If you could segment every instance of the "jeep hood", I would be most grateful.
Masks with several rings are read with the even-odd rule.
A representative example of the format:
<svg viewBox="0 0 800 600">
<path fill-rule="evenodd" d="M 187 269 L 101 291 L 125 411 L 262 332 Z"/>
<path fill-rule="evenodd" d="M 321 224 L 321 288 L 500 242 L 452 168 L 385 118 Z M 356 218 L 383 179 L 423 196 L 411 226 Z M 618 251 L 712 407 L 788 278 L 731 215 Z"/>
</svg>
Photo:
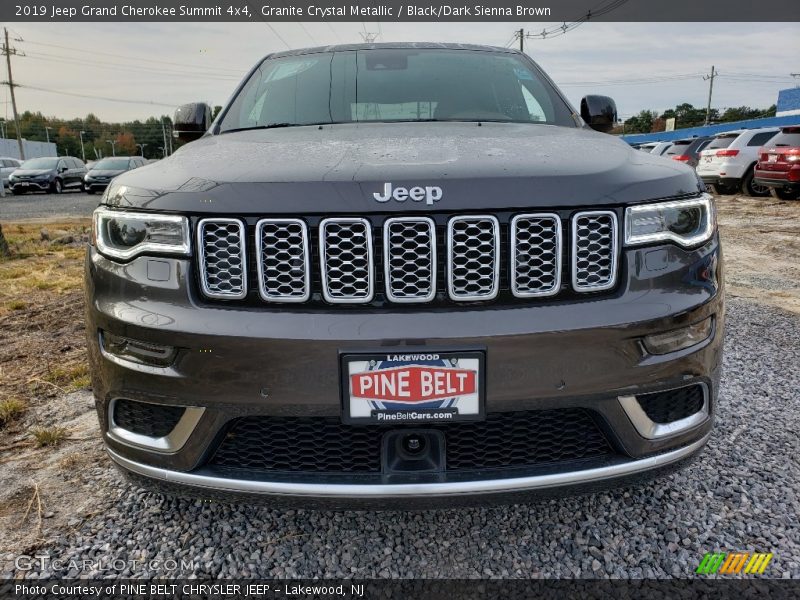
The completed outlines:
<svg viewBox="0 0 800 600">
<path fill-rule="evenodd" d="M 103 202 L 114 206 L 197 213 L 261 214 L 266 213 L 343 213 L 472 210 L 625 204 L 698 192 L 698 180 L 692 169 L 668 159 L 639 152 L 613 136 L 582 129 L 530 124 L 455 122 L 422 122 L 414 123 L 370 123 L 296 127 L 247 131 L 208 136 L 185 146 L 168 158 L 116 177 Z M 410 200 L 378 203 L 372 195 L 383 192 L 386 183 L 402 187 L 439 186 L 443 197 L 432 206 Z"/>
</svg>

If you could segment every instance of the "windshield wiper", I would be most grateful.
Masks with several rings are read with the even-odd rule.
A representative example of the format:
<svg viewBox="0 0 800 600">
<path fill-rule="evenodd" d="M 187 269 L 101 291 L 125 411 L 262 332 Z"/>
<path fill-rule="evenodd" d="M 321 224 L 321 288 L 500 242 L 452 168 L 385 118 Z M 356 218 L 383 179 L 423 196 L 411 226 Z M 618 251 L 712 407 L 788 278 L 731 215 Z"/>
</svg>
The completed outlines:
<svg viewBox="0 0 800 600">
<path fill-rule="evenodd" d="M 303 124 L 283 122 L 280 123 L 272 123 L 265 125 L 261 125 L 228 129 L 220 132 L 220 134 L 237 132 L 254 130 L 269 129 L 291 127 L 304 125 Z"/>
</svg>

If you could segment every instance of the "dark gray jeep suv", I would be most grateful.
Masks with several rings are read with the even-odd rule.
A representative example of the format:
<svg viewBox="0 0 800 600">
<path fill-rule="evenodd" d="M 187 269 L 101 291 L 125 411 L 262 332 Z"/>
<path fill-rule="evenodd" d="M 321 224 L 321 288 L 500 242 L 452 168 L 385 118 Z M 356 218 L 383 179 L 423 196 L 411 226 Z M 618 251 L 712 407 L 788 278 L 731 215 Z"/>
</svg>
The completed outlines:
<svg viewBox="0 0 800 600">
<path fill-rule="evenodd" d="M 583 98 L 580 116 L 532 60 L 509 49 L 444 44 L 384 44 L 316 48 L 269 55 L 251 71 L 212 124 L 205 104 L 185 105 L 176 113 L 176 129 L 184 139 L 197 138 L 170 157 L 114 178 L 94 216 L 94 236 L 86 259 L 87 320 L 94 389 L 101 428 L 110 456 L 131 478 L 171 490 L 211 497 L 235 494 L 289 504 L 402 507 L 518 499 L 526 495 L 613 484 L 675 468 L 696 454 L 710 436 L 719 386 L 723 324 L 722 260 L 713 201 L 690 167 L 639 152 L 605 133 L 617 118 L 613 101 L 600 95 Z"/>
</svg>

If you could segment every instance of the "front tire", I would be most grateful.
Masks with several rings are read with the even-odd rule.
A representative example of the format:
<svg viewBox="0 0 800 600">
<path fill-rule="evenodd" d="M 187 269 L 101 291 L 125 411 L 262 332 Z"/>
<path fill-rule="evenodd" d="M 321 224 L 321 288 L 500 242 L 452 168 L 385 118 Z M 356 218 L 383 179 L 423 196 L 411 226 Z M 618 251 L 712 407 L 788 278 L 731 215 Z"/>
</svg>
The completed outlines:
<svg viewBox="0 0 800 600">
<path fill-rule="evenodd" d="M 754 175 L 751 170 L 742 180 L 741 189 L 742 193 L 754 197 L 767 197 L 770 193 L 770 188 L 759 184 L 754 181 Z"/>
<path fill-rule="evenodd" d="M 60 179 L 55 179 L 51 185 L 50 192 L 56 194 L 61 194 L 63 191 L 63 185 Z"/>
<path fill-rule="evenodd" d="M 790 190 L 786 188 L 770 188 L 770 192 L 773 197 L 777 199 L 784 200 L 796 200 L 800 195 L 800 190 Z"/>
<path fill-rule="evenodd" d="M 92 195 L 95 193 L 93 189 L 89 187 L 84 187 L 83 191 L 87 194 Z"/>
</svg>

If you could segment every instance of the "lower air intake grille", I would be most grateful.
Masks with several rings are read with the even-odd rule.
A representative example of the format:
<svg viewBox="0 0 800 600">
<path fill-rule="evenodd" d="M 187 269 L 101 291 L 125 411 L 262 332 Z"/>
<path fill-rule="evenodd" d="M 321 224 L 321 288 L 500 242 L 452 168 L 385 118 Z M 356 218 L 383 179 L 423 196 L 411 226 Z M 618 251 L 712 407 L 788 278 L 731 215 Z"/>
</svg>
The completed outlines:
<svg viewBox="0 0 800 600">
<path fill-rule="evenodd" d="M 209 297 L 223 299 L 240 299 L 246 296 L 246 261 L 244 248 L 245 232 L 243 223 L 235 219 L 202 219 L 198 225 L 201 283 L 204 294 Z"/>
<path fill-rule="evenodd" d="M 702 410 L 705 400 L 704 388 L 700 384 L 687 387 L 661 392 L 637 395 L 637 400 L 642 409 L 653 422 L 660 424 L 670 423 L 691 416 Z"/>
<path fill-rule="evenodd" d="M 405 426 L 355 426 L 342 424 L 337 417 L 280 417 L 254 416 L 235 419 L 210 462 L 211 466 L 252 470 L 294 472 L 380 472 L 382 436 L 388 430 L 402 430 Z M 589 412 L 582 409 L 553 410 L 489 413 L 485 422 L 431 425 L 424 428 L 441 430 L 445 435 L 447 471 L 535 466 L 609 455 L 614 453 Z"/>
<path fill-rule="evenodd" d="M 114 401 L 113 420 L 117 426 L 134 433 L 155 438 L 164 437 L 172 431 L 180 420 L 185 411 L 185 407 L 153 404 L 123 399 Z"/>
</svg>

